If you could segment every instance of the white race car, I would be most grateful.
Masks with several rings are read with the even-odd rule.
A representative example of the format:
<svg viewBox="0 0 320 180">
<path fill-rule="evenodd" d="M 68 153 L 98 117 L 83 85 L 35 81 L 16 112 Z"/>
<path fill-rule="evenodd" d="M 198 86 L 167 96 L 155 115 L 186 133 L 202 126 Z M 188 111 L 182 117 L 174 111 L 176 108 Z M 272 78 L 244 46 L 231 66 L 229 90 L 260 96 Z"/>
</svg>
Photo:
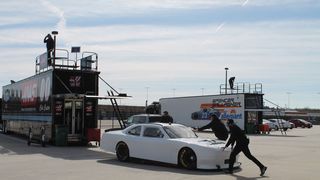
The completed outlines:
<svg viewBox="0 0 320 180">
<path fill-rule="evenodd" d="M 187 169 L 223 169 L 228 168 L 229 156 L 232 148 L 227 148 L 223 151 L 222 149 L 225 145 L 225 141 L 204 139 L 200 138 L 188 127 L 178 124 L 153 123 L 155 124 L 135 124 L 123 130 L 108 131 L 103 134 L 101 142 L 101 148 L 105 151 L 115 153 L 119 161 L 128 161 L 130 157 L 155 161 L 179 165 L 180 166 Z M 236 160 L 234 167 L 239 167 L 240 163 Z"/>
</svg>

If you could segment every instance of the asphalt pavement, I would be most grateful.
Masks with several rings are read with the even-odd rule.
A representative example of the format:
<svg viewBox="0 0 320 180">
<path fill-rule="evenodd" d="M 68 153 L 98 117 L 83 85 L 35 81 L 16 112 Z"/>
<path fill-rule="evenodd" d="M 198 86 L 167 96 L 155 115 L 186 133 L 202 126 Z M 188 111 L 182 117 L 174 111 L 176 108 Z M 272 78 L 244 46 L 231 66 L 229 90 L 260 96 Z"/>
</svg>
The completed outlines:
<svg viewBox="0 0 320 180">
<path fill-rule="evenodd" d="M 35 144 L 28 146 L 26 139 L 9 135 L 0 134 L 0 179 L 7 180 L 33 180 L 37 179 L 54 180 L 58 179 L 69 180 L 85 180 L 89 179 L 96 180 L 114 180 L 127 180 L 131 179 L 140 180 L 163 180 L 167 179 L 174 180 L 202 180 L 207 179 L 222 180 L 244 180 L 267 179 L 313 180 L 320 179 L 319 169 L 320 155 L 320 126 L 315 126 L 310 129 L 297 128 L 292 130 L 288 130 L 287 135 L 282 135 L 280 131 L 275 131 L 268 135 L 249 135 L 251 153 L 264 164 L 269 167 L 264 177 L 259 177 L 260 171 L 256 165 L 241 154 L 239 160 L 242 164 L 240 169 L 236 170 L 233 175 L 227 174 L 221 171 L 216 171 L 186 170 L 164 164 L 141 161 L 136 161 L 123 163 L 118 161 L 114 155 L 103 152 L 98 146 L 76 147 L 64 147 L 48 146 L 44 148 L 39 145 Z M 213 133 L 197 133 L 201 137 L 214 138 Z"/>
</svg>

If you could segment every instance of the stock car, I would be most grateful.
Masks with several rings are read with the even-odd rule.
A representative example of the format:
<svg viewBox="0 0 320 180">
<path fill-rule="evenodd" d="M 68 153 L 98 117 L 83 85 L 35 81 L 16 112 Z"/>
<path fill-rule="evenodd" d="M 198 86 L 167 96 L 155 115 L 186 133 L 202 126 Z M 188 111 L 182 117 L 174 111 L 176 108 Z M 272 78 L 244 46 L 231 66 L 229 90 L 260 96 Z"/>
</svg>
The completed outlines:
<svg viewBox="0 0 320 180">
<path fill-rule="evenodd" d="M 221 148 L 225 146 L 225 141 L 205 139 L 200 138 L 193 132 L 191 128 L 178 124 L 156 123 L 151 124 L 135 124 L 123 130 L 110 131 L 106 130 L 102 137 L 101 144 L 101 149 L 107 152 L 115 154 L 119 161 L 128 161 L 132 158 L 142 159 L 178 165 L 183 168 L 190 169 L 226 169 L 229 165 L 229 157 L 232 149 L 229 147 L 224 150 Z M 241 163 L 238 162 L 238 156 L 233 167 L 239 167 Z"/>
</svg>

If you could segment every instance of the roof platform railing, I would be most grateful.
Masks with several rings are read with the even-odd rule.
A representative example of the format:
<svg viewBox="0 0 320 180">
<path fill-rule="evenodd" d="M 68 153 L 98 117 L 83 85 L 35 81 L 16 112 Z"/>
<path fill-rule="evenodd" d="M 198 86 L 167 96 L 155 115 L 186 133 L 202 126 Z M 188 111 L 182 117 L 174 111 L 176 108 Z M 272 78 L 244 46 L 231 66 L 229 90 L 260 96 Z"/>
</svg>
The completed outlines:
<svg viewBox="0 0 320 180">
<path fill-rule="evenodd" d="M 225 84 L 221 84 L 220 87 L 220 93 L 221 95 L 226 94 L 242 94 L 246 93 L 253 94 L 263 94 L 262 87 L 262 83 L 257 83 L 251 84 L 248 82 L 241 82 L 237 83 L 234 84 L 233 88 L 227 87 L 229 86 Z"/>
<path fill-rule="evenodd" d="M 48 56 L 47 52 L 44 53 L 36 57 L 35 73 L 38 74 L 45 71 L 52 69 L 77 70 L 86 71 L 98 71 L 98 54 L 94 52 L 83 52 L 81 58 L 79 59 L 75 58 L 74 60 L 70 59 L 69 52 L 68 50 L 64 49 L 55 49 L 57 50 L 53 53 L 49 53 L 55 55 L 53 56 Z"/>
</svg>

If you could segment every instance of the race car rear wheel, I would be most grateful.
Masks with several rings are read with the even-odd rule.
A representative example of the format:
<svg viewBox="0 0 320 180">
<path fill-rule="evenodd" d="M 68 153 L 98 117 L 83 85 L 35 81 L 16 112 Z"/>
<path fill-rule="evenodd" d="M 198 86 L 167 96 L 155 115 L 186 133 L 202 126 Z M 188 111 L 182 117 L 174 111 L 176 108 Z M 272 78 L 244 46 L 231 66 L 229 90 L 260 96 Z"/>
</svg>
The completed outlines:
<svg viewBox="0 0 320 180">
<path fill-rule="evenodd" d="M 116 147 L 116 155 L 119 161 L 123 162 L 128 161 L 130 157 L 129 154 L 129 149 L 127 145 L 125 145 L 127 144 L 123 142 L 119 142 Z"/>
<path fill-rule="evenodd" d="M 184 148 L 180 150 L 178 157 L 178 164 L 182 167 L 188 169 L 196 169 L 197 167 L 197 159 L 196 155 L 192 149 L 188 148 Z"/>
</svg>

